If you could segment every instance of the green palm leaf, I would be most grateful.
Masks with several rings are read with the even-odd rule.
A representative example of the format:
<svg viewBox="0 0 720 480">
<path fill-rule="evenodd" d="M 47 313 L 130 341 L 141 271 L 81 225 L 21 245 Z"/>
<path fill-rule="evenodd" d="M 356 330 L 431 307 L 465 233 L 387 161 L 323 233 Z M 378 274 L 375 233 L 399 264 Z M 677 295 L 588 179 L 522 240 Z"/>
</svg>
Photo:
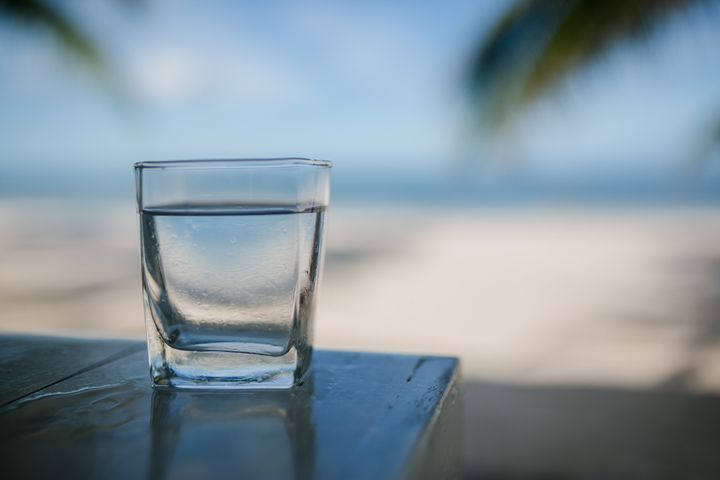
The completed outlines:
<svg viewBox="0 0 720 480">
<path fill-rule="evenodd" d="M 40 0 L 0 0 L 0 11 L 17 22 L 41 26 L 52 32 L 62 46 L 75 54 L 88 65 L 96 70 L 100 70 L 103 66 L 102 58 L 95 44 L 83 33 L 79 27 L 66 16 L 55 6 Z"/>
<path fill-rule="evenodd" d="M 479 101 L 478 108 L 489 126 L 498 127 L 510 118 L 512 114 L 553 88 L 565 77 L 596 59 L 621 40 L 642 38 L 662 18 L 700 0 L 523 0 L 517 4 L 499 21 L 473 57 L 468 74 L 468 86 L 473 97 Z"/>
</svg>

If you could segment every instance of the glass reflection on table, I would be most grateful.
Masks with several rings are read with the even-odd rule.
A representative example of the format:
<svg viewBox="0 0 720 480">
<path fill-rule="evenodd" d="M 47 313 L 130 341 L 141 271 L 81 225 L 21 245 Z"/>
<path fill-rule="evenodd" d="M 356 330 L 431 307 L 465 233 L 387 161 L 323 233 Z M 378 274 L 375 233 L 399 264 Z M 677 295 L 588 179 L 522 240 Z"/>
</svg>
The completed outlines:
<svg viewBox="0 0 720 480">
<path fill-rule="evenodd" d="M 150 426 L 152 439 L 149 478 L 200 478 L 207 473 L 207 466 L 211 464 L 213 473 L 224 476 L 255 478 L 311 478 L 314 472 L 315 452 L 315 434 L 312 411 L 312 377 L 301 387 L 287 391 L 228 392 L 157 389 L 152 393 Z"/>
</svg>

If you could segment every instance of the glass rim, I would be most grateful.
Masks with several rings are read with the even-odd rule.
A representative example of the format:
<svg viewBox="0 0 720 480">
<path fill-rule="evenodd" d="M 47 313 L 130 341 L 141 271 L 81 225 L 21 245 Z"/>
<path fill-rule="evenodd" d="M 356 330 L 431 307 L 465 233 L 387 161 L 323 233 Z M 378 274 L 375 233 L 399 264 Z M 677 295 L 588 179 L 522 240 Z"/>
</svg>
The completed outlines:
<svg viewBox="0 0 720 480">
<path fill-rule="evenodd" d="M 298 157 L 280 157 L 276 158 L 246 158 L 224 159 L 200 159 L 178 160 L 146 161 L 136 162 L 133 167 L 137 170 L 154 168 L 165 169 L 202 169 L 225 168 L 248 168 L 289 167 L 307 167 L 330 168 L 333 166 L 331 161 Z"/>
</svg>

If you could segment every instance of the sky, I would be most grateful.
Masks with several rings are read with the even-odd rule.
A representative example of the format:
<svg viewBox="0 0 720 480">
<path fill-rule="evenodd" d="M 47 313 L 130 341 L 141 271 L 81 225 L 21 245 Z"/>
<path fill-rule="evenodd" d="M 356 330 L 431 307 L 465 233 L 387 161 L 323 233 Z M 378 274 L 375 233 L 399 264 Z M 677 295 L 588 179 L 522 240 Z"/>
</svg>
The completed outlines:
<svg viewBox="0 0 720 480">
<path fill-rule="evenodd" d="M 189 158 L 304 156 L 332 160 L 339 171 L 371 174 L 450 170 L 459 164 L 473 163 L 486 170 L 516 168 L 538 175 L 572 176 L 578 173 L 672 171 L 682 165 L 713 114 L 720 111 L 719 18 L 698 10 L 663 23 L 648 43 L 618 46 L 603 59 L 570 79 L 523 114 L 510 130 L 468 144 L 470 110 L 462 86 L 464 67 L 481 38 L 512 2 L 501 1 L 395 2 L 233 2 L 229 1 L 199 2 L 161 0 L 130 5 L 121 2 L 61 2 L 62 6 L 98 44 L 108 61 L 112 86 L 103 85 L 76 59 L 59 49 L 48 33 L 0 19 L 0 164 L 5 172 L 109 170 L 127 169 L 134 161 Z"/>
</svg>

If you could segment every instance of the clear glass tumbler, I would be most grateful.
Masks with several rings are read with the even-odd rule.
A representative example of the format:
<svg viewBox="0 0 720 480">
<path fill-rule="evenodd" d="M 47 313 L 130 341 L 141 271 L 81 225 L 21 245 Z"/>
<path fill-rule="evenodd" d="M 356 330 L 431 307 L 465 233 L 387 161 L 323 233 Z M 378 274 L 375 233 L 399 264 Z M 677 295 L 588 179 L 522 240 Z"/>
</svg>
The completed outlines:
<svg viewBox="0 0 720 480">
<path fill-rule="evenodd" d="M 154 385 L 194 388 L 288 388 L 298 383 L 308 369 L 311 357 L 315 295 L 322 266 L 324 215 L 329 199 L 330 162 L 297 158 L 262 159 L 143 162 L 135 164 L 138 209 L 140 220 L 142 274 L 150 370 Z"/>
</svg>

